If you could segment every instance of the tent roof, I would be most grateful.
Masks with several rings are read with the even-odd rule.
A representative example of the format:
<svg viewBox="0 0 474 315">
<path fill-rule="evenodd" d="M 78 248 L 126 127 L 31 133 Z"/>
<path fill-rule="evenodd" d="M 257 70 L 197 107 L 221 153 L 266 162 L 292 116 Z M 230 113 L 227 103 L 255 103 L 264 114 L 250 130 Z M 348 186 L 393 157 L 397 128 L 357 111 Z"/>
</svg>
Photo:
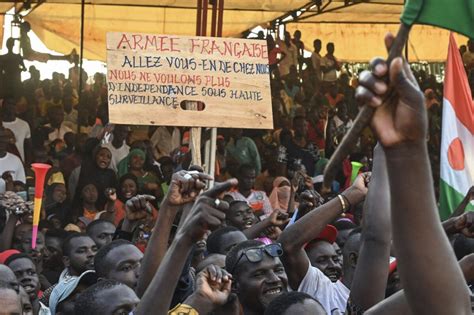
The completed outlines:
<svg viewBox="0 0 474 315">
<path fill-rule="evenodd" d="M 343 60 L 352 61 L 366 61 L 376 53 L 385 55 L 382 44 L 384 35 L 388 30 L 396 32 L 404 0 L 364 0 L 360 1 L 330 0 L 322 0 L 321 10 L 310 0 L 225 0 L 223 36 L 230 37 L 240 37 L 242 33 L 259 25 L 265 26 L 272 21 L 304 7 L 297 20 L 286 24 L 287 29 L 291 32 L 298 29 L 302 32 L 306 47 L 312 51 L 312 40 L 319 38 L 325 43 L 331 41 L 336 44 L 337 55 Z M 187 35 L 194 35 L 196 27 L 196 0 L 86 0 L 85 29 L 85 57 L 89 59 L 106 60 L 105 36 L 108 31 Z M 34 0 L 33 10 L 25 17 L 31 24 L 34 31 L 48 48 L 65 54 L 80 46 L 80 0 Z M 446 59 L 447 32 L 438 28 L 426 26 L 416 26 L 410 33 L 410 42 L 414 49 L 410 55 L 420 60 L 439 61 Z M 14 5 L 14 1 L 3 1 L 0 5 L 0 12 L 4 12 Z M 210 30 L 211 13 L 209 9 L 208 20 L 208 30 Z M 465 44 L 465 38 L 461 38 L 459 44 Z"/>
<path fill-rule="evenodd" d="M 106 53 L 105 44 L 105 38 L 106 32 L 114 31 L 119 32 L 143 32 L 162 34 L 187 35 L 194 35 L 196 28 L 196 0 L 95 0 L 87 0 L 85 11 L 85 57 L 89 59 L 105 60 Z M 62 53 L 68 53 L 73 48 L 79 47 L 80 35 L 80 15 L 81 11 L 80 0 L 48 0 L 34 9 L 27 15 L 26 20 L 30 22 L 33 30 L 45 44 L 49 48 Z M 240 37 L 242 32 L 272 20 L 284 14 L 289 10 L 298 8 L 306 4 L 309 0 L 225 0 L 223 36 L 232 37 Z M 210 31 L 211 11 L 209 9 L 208 20 L 208 32 Z"/>
</svg>

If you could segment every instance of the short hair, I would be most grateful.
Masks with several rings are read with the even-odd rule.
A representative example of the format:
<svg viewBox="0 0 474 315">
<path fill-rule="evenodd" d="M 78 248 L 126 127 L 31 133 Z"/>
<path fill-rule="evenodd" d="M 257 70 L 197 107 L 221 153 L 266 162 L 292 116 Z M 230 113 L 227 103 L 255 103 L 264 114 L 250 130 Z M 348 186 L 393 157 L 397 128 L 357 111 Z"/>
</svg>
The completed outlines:
<svg viewBox="0 0 474 315">
<path fill-rule="evenodd" d="M 97 293 L 104 290 L 111 289 L 117 286 L 125 285 L 115 280 L 108 279 L 99 281 L 95 284 L 91 286 L 84 291 L 76 298 L 74 307 L 74 311 L 76 315 L 81 315 L 85 314 L 92 315 L 100 315 L 100 306 L 105 302 L 97 299 Z"/>
<path fill-rule="evenodd" d="M 304 303 L 305 300 L 314 300 L 317 304 L 321 305 L 321 308 L 324 309 L 320 303 L 308 294 L 301 292 L 285 292 L 280 295 L 271 301 L 267 307 L 264 314 L 267 315 L 280 315 L 282 314 L 293 305 L 301 303 Z"/>
<path fill-rule="evenodd" d="M 67 238 L 69 234 L 65 231 L 61 229 L 51 229 L 45 232 L 45 238 L 49 237 L 53 237 L 61 239 L 63 241 Z"/>
<path fill-rule="evenodd" d="M 101 219 L 97 219 L 88 224 L 86 228 L 86 233 L 88 236 L 90 232 L 98 225 L 103 223 L 110 224 L 116 226 L 113 223 L 107 220 Z"/>
<path fill-rule="evenodd" d="M 18 253 L 10 256 L 6 259 L 4 264 L 7 266 L 8 266 L 14 261 L 20 259 L 26 259 L 30 260 L 33 264 L 34 265 L 35 265 L 33 260 L 31 257 L 24 253 Z"/>
<path fill-rule="evenodd" d="M 65 256 L 69 256 L 71 250 L 71 246 L 72 240 L 77 238 L 84 237 L 90 238 L 87 234 L 81 233 L 73 233 L 66 237 L 66 238 L 63 242 L 62 247 L 63 255 Z"/>
<path fill-rule="evenodd" d="M 215 253 L 219 253 L 219 247 L 221 239 L 222 236 L 228 233 L 235 232 L 240 232 L 240 230 L 235 227 L 231 226 L 227 226 L 218 229 L 214 231 L 208 236 L 207 241 L 207 251 L 211 254 Z"/>
<path fill-rule="evenodd" d="M 336 221 L 331 224 L 339 231 L 345 230 L 354 229 L 358 226 L 353 223 L 353 222 L 347 219 L 340 219 Z"/>
<path fill-rule="evenodd" d="M 96 273 L 98 277 L 106 278 L 107 274 L 110 269 L 107 263 L 107 259 L 106 258 L 110 251 L 111 251 L 115 248 L 125 245 L 131 245 L 135 246 L 131 242 L 121 239 L 117 240 L 115 240 L 108 244 L 103 246 L 96 254 L 94 258 L 94 265 Z"/>
<path fill-rule="evenodd" d="M 343 261 L 348 261 L 350 252 L 359 252 L 361 244 L 361 229 L 357 228 L 350 232 L 345 244 L 343 248 L 342 249 L 343 257 Z"/>
<path fill-rule="evenodd" d="M 235 268 L 237 267 L 237 263 L 240 257 L 241 252 L 245 250 L 250 248 L 259 247 L 264 245 L 265 244 L 261 242 L 256 240 L 248 240 L 243 242 L 242 242 L 233 247 L 227 254 L 225 264 L 226 268 L 225 269 L 230 272 L 234 272 Z"/>
<path fill-rule="evenodd" d="M 238 175 L 240 175 L 240 176 L 246 171 L 256 171 L 256 169 L 253 165 L 246 163 L 242 164 L 241 164 L 238 169 Z"/>
</svg>

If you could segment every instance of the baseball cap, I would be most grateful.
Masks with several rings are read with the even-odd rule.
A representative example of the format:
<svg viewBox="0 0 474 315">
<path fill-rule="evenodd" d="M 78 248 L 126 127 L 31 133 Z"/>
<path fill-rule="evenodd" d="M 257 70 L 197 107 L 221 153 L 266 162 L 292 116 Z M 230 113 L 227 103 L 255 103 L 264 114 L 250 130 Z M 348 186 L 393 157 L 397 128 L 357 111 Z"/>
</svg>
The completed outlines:
<svg viewBox="0 0 474 315">
<path fill-rule="evenodd" d="M 51 294 L 49 298 L 49 307 L 52 314 L 56 314 L 56 309 L 59 304 L 70 296 L 75 290 L 80 283 L 85 284 L 89 286 L 97 282 L 97 276 L 94 270 L 87 270 L 77 277 L 69 277 L 64 279 L 57 283 Z"/>
</svg>

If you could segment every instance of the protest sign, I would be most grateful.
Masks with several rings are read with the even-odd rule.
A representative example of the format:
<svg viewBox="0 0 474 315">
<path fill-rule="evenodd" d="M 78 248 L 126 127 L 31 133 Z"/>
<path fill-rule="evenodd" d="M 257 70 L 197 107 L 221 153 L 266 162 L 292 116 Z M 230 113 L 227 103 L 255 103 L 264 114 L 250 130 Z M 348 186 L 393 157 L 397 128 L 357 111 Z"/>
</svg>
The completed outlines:
<svg viewBox="0 0 474 315">
<path fill-rule="evenodd" d="M 196 37 L 126 33 L 107 33 L 108 100 L 110 121 L 114 123 L 129 124 L 204 127 L 223 127 L 272 129 L 273 125 L 267 45 L 264 40 L 255 40 L 224 38 Z M 204 103 L 203 111 L 185 110 L 187 101 Z"/>
</svg>

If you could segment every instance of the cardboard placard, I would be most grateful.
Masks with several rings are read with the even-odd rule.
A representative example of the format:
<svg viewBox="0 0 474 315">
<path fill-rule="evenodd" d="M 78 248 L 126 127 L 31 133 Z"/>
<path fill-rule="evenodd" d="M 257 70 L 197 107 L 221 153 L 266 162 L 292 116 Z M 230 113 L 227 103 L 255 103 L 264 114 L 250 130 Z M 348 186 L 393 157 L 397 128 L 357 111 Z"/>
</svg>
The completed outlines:
<svg viewBox="0 0 474 315">
<path fill-rule="evenodd" d="M 227 38 L 193 37 L 148 34 L 121 33 L 107 33 L 107 62 L 109 118 L 112 123 L 150 125 L 273 129 L 273 125 L 268 56 L 266 41 Z M 202 111 L 185 110 L 184 101 L 201 102 L 206 105 Z"/>
</svg>

